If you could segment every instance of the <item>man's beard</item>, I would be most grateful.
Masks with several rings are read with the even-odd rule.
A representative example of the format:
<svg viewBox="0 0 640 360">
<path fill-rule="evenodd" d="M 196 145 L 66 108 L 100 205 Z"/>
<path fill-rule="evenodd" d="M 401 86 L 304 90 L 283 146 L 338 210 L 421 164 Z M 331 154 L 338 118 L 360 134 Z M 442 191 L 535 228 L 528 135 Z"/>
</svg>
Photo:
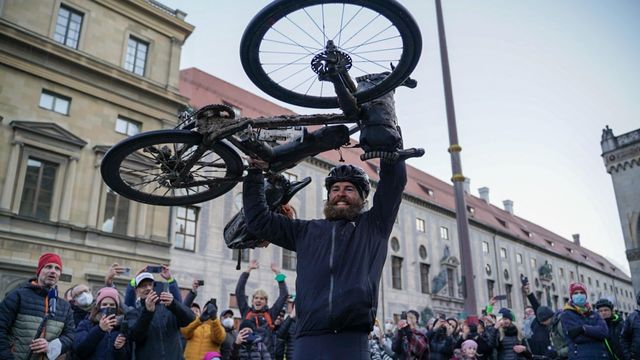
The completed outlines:
<svg viewBox="0 0 640 360">
<path fill-rule="evenodd" d="M 364 207 L 364 201 L 358 197 L 357 203 L 350 203 L 347 199 L 343 198 L 336 198 L 332 201 L 327 200 L 325 204 L 324 211 L 325 218 L 328 220 L 352 220 L 356 218 L 361 212 Z M 336 203 L 341 201 L 348 202 L 348 207 L 337 207 Z"/>
</svg>

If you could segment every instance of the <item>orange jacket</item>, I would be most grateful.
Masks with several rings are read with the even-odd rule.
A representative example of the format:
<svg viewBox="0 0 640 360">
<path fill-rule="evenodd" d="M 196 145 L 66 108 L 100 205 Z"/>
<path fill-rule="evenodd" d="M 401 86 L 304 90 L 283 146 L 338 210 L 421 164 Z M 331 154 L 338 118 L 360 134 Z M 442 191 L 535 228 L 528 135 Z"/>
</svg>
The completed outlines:
<svg viewBox="0 0 640 360">
<path fill-rule="evenodd" d="M 200 321 L 199 317 L 195 317 L 197 318 L 187 326 L 182 328 L 180 330 L 187 341 L 184 353 L 185 360 L 202 360 L 207 352 L 220 352 L 220 347 L 225 338 L 226 333 L 219 319 L 213 320 Z"/>
</svg>

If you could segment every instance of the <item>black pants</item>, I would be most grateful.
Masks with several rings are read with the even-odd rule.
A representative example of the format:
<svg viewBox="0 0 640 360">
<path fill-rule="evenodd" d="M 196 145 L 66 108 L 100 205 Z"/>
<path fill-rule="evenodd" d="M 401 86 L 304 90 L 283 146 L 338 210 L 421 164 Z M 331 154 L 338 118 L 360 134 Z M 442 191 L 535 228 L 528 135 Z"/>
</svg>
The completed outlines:
<svg viewBox="0 0 640 360">
<path fill-rule="evenodd" d="M 330 334 L 324 335 L 299 337 L 295 341 L 294 360 L 370 360 L 370 354 L 368 348 L 368 334 L 364 333 L 340 333 L 336 334 Z"/>
</svg>

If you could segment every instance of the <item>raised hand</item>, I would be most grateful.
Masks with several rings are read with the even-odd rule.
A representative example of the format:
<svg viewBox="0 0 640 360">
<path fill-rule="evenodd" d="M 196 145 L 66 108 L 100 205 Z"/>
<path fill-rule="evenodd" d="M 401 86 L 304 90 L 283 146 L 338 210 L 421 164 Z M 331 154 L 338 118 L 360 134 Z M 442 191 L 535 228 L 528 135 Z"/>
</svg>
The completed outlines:
<svg viewBox="0 0 640 360">
<path fill-rule="evenodd" d="M 115 315 L 111 315 L 107 316 L 104 316 L 100 319 L 99 326 L 102 331 L 107 332 L 111 331 L 117 324 L 117 320 Z"/>
<path fill-rule="evenodd" d="M 251 272 L 252 270 L 260 268 L 259 267 L 259 262 L 258 264 L 257 260 L 254 259 L 250 261 L 248 266 L 247 268 L 247 272 Z"/>
<path fill-rule="evenodd" d="M 162 270 L 160 274 L 160 276 L 166 280 L 168 280 L 172 278 L 172 276 L 168 265 L 164 264 L 162 264 Z"/>
<path fill-rule="evenodd" d="M 192 289 L 194 293 L 197 293 L 197 290 L 199 287 L 200 286 L 197 279 L 194 279 L 192 285 Z"/>
<path fill-rule="evenodd" d="M 271 263 L 271 267 L 272 273 L 273 271 L 276 275 L 280 273 L 280 269 L 276 263 Z"/>
<path fill-rule="evenodd" d="M 145 306 L 147 310 L 151 312 L 155 311 L 155 307 L 156 303 L 159 299 L 158 295 L 155 292 L 151 291 L 145 300 Z"/>
<path fill-rule="evenodd" d="M 249 335 L 251 333 L 251 329 L 249 328 L 242 328 L 244 329 L 240 330 L 236 338 L 235 343 L 239 345 L 242 344 Z"/>
<path fill-rule="evenodd" d="M 166 306 L 170 306 L 172 303 L 174 299 L 173 295 L 169 292 L 162 292 L 159 297 L 160 301 L 160 303 Z"/>
</svg>

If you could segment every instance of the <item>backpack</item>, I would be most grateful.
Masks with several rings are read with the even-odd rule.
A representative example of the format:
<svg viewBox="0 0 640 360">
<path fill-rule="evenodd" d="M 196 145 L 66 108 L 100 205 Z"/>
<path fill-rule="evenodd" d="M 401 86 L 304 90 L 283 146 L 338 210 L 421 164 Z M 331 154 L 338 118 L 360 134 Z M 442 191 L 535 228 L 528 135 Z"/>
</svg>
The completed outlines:
<svg viewBox="0 0 640 360">
<path fill-rule="evenodd" d="M 551 344 L 558 354 L 558 358 L 566 358 L 568 355 L 568 345 L 566 340 L 564 336 L 561 320 L 562 310 L 554 315 L 554 319 L 551 325 L 550 338 Z"/>
<path fill-rule="evenodd" d="M 260 312 L 254 312 L 254 311 L 250 309 L 245 316 L 245 320 L 250 320 L 255 319 L 256 327 L 257 328 L 261 327 L 260 326 L 259 321 L 259 317 L 261 314 L 264 318 L 270 330 L 274 331 L 274 325 L 271 317 L 268 311 Z"/>
<path fill-rule="evenodd" d="M 422 333 L 417 331 L 413 331 L 411 338 L 408 342 L 407 352 L 412 356 L 419 359 L 423 357 L 426 353 L 428 359 L 429 349 L 429 343 L 427 337 Z"/>
</svg>

